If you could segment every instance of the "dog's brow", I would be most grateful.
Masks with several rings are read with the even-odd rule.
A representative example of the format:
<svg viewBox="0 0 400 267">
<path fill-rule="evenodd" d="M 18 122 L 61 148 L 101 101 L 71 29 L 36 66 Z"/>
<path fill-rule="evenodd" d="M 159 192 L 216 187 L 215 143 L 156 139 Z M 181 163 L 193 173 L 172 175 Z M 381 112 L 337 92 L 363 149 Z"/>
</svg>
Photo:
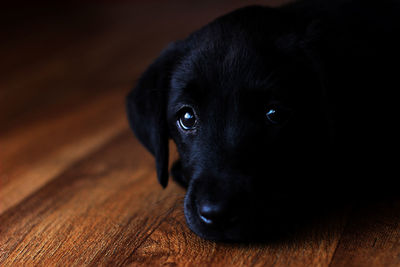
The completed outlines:
<svg viewBox="0 0 400 267">
<path fill-rule="evenodd" d="M 180 109 L 184 104 L 189 105 L 196 106 L 201 105 L 201 101 L 204 97 L 204 90 L 201 90 L 190 82 L 183 82 L 178 84 L 176 82 L 175 85 L 177 87 L 172 87 L 169 96 L 169 109 L 174 112 L 175 112 Z"/>
</svg>

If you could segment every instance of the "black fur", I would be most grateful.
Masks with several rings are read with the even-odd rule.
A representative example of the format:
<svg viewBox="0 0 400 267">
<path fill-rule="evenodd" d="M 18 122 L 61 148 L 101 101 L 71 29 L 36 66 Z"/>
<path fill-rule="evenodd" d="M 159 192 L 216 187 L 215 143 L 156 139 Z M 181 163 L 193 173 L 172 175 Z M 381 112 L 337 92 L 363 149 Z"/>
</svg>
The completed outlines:
<svg viewBox="0 0 400 267">
<path fill-rule="evenodd" d="M 172 174 L 179 183 L 188 188 L 184 203 L 185 214 L 189 227 L 197 234 L 208 239 L 238 241 L 283 234 L 292 225 L 302 221 L 335 203 L 391 192 L 394 187 L 397 171 L 394 167 L 397 150 L 397 93 L 399 86 L 399 43 L 397 39 L 400 32 L 398 1 L 303 1 L 276 8 L 253 6 L 240 9 L 217 19 L 184 40 L 172 43 L 146 71 L 127 98 L 129 120 L 137 137 L 156 158 L 158 179 L 165 188 L 168 181 L 168 139 L 173 138 L 181 159 L 172 167 Z M 197 120 L 195 128 L 189 131 L 181 129 L 178 122 L 184 107 L 193 108 Z M 286 119 L 276 124 L 266 120 L 266 113 L 272 106 L 288 114 Z M 211 220 L 207 222 L 200 214 L 207 214 Z"/>
</svg>

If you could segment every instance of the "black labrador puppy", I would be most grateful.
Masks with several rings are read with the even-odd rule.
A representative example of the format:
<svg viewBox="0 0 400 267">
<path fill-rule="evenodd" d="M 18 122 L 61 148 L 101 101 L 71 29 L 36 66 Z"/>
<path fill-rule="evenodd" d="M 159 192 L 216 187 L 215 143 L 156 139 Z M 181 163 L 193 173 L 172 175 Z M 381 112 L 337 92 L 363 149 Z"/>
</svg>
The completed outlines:
<svg viewBox="0 0 400 267">
<path fill-rule="evenodd" d="M 155 157 L 159 182 L 165 187 L 168 181 L 168 142 L 171 137 L 176 143 L 180 158 L 172 167 L 172 176 L 182 185 L 188 188 L 184 204 L 184 211 L 188 225 L 197 234 L 205 239 L 238 241 L 272 237 L 286 233 L 290 226 L 329 209 L 334 204 L 373 195 L 383 195 L 393 189 L 394 165 L 396 152 L 397 94 L 399 88 L 400 30 L 398 1 L 339 0 L 335 1 L 303 1 L 276 8 L 253 6 L 240 9 L 219 18 L 182 40 L 170 44 L 140 78 L 135 89 L 127 97 L 128 118 L 136 136 Z"/>
</svg>

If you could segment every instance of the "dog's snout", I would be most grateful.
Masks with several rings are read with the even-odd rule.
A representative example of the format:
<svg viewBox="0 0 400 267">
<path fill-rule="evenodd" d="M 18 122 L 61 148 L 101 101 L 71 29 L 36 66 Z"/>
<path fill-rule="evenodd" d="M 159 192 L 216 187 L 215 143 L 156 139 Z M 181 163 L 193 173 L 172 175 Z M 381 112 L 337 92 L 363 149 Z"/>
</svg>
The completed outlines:
<svg viewBox="0 0 400 267">
<path fill-rule="evenodd" d="M 234 223 L 237 217 L 236 215 L 232 213 L 229 207 L 226 203 L 213 203 L 208 201 L 206 202 L 201 202 L 198 206 L 198 213 L 201 220 L 203 222 L 208 225 L 213 226 L 225 226 L 225 225 Z"/>
</svg>

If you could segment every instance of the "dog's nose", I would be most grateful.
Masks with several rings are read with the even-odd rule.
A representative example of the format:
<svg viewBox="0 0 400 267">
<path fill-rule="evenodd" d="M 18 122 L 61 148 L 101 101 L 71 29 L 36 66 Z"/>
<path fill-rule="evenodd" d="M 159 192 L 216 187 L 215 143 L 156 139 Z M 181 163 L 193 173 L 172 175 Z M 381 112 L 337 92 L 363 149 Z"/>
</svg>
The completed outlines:
<svg viewBox="0 0 400 267">
<path fill-rule="evenodd" d="M 226 205 L 208 202 L 204 202 L 206 203 L 201 203 L 198 208 L 200 219 L 205 223 L 209 225 L 224 225 L 232 223 L 236 220 L 237 217 L 232 215 L 229 211 L 227 206 Z"/>
</svg>

